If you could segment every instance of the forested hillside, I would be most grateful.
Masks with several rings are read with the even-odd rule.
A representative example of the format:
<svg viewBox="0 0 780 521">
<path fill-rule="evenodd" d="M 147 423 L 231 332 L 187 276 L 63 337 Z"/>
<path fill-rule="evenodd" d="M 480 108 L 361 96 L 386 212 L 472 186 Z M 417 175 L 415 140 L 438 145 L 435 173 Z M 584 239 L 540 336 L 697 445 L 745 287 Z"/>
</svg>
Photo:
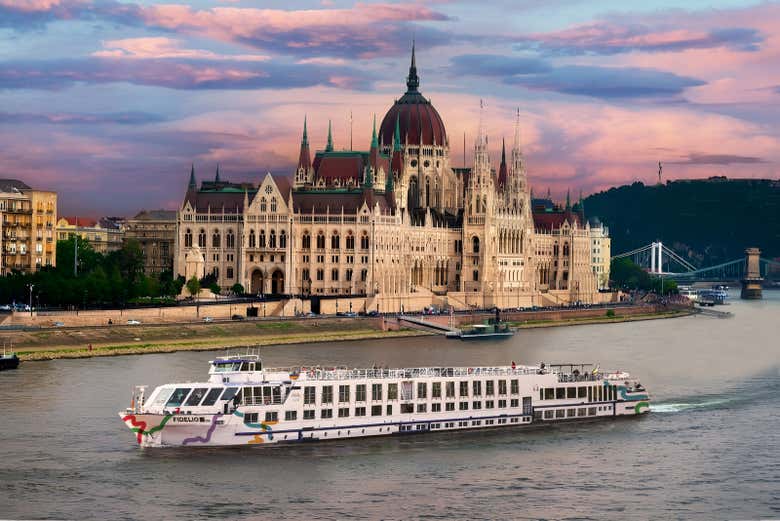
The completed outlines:
<svg viewBox="0 0 780 521">
<path fill-rule="evenodd" d="M 639 182 L 591 195 L 584 200 L 585 212 L 589 218 L 597 217 L 609 226 L 612 239 L 612 254 L 620 253 L 660 240 L 699 267 L 711 265 L 743 256 L 745 247 L 758 246 L 762 251 L 762 257 L 780 257 L 780 181 L 760 180 L 730 180 L 723 176 L 704 180 L 671 181 L 664 185 L 646 186 Z"/>
</svg>

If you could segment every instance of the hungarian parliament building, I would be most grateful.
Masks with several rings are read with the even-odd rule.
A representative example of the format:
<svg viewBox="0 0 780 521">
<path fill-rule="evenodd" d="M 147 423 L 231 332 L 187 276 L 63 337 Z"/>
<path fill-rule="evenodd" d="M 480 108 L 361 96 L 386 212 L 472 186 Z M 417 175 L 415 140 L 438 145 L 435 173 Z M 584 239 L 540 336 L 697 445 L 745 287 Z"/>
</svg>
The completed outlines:
<svg viewBox="0 0 780 521">
<path fill-rule="evenodd" d="M 305 118 L 297 167 L 290 177 L 267 174 L 259 183 L 228 181 L 217 176 L 198 185 L 193 167 L 182 205 L 178 211 L 173 270 L 187 279 L 212 275 L 224 290 L 240 284 L 248 294 L 282 297 L 302 312 L 328 301 L 347 297 L 358 306 L 354 311 L 396 312 L 433 306 L 455 309 L 540 306 L 601 302 L 611 294 L 599 291 L 608 285 L 610 250 L 608 230 L 596 220 L 586 221 L 582 202 L 557 206 L 548 198 L 532 199 L 519 139 L 519 114 L 509 155 L 503 145 L 498 169 L 491 162 L 481 120 L 471 168 L 454 168 L 451 163 L 451 149 L 444 123 L 434 106 L 421 94 L 413 49 L 406 93 L 391 106 L 378 128 L 375 123 L 369 151 L 335 150 L 330 127 L 326 145 L 312 157 Z"/>
</svg>

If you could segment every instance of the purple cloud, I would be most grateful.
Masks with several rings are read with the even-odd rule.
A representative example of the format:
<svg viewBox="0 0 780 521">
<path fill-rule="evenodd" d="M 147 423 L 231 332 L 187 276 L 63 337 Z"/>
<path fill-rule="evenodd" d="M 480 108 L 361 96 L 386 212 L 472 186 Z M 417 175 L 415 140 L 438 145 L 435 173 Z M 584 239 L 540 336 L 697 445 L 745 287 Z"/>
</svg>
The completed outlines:
<svg viewBox="0 0 780 521">
<path fill-rule="evenodd" d="M 676 52 L 692 49 L 707 49 L 724 47 L 734 51 L 749 52 L 757 52 L 764 41 L 763 35 L 755 28 L 733 27 L 718 28 L 706 31 L 694 31 L 683 29 L 657 30 L 645 25 L 635 24 L 625 26 L 601 22 L 593 24 L 578 26 L 560 31 L 526 36 L 521 37 L 516 45 L 517 49 L 537 51 L 549 55 L 611 55 L 630 52 Z"/>
<path fill-rule="evenodd" d="M 275 62 L 199 60 L 141 59 L 126 60 L 102 58 L 78 59 L 49 61 L 45 60 L 0 62 L 0 89 L 34 89 L 59 90 L 77 83 L 109 83 L 124 82 L 186 90 L 286 88 L 307 87 L 321 85 L 360 90 L 368 89 L 371 83 L 367 76 L 356 69 L 340 66 L 324 66 L 316 64 L 287 64 Z"/>
<path fill-rule="evenodd" d="M 101 125 L 106 124 L 111 125 L 115 124 L 122 125 L 141 125 L 166 121 L 167 118 L 160 115 L 143 112 L 125 112 L 100 114 L 72 113 L 48 113 L 44 114 L 34 113 L 22 113 L 0 112 L 0 124 L 43 124 L 66 125 Z"/>
<path fill-rule="evenodd" d="M 766 160 L 758 157 L 723 154 L 709 154 L 689 153 L 686 160 L 678 161 L 670 161 L 669 164 L 694 165 L 720 165 L 747 164 L 766 163 Z"/>
<path fill-rule="evenodd" d="M 606 99 L 635 98 L 669 98 L 680 94 L 688 87 L 704 85 L 704 81 L 654 69 L 626 67 L 605 67 L 573 65 L 554 67 L 541 60 L 531 58 L 491 55 L 461 55 L 452 59 L 453 70 L 456 74 L 465 75 L 499 77 L 505 84 L 523 86 L 530 89 L 548 91 Z"/>
</svg>

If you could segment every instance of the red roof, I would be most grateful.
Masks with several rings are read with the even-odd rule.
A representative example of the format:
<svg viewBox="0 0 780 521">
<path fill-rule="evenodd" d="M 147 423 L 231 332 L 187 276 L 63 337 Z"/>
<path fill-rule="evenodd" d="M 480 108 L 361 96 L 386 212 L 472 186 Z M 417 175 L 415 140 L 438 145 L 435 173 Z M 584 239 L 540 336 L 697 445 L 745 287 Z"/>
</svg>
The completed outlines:
<svg viewBox="0 0 780 521">
<path fill-rule="evenodd" d="M 98 224 L 97 220 L 87 217 L 81 217 L 73 216 L 69 217 L 61 216 L 60 219 L 65 219 L 69 225 L 76 225 L 80 227 L 94 227 Z"/>
<path fill-rule="evenodd" d="M 396 121 L 398 119 L 401 143 L 431 145 L 435 144 L 441 146 L 446 143 L 446 130 L 440 115 L 430 102 L 418 93 L 405 95 L 390 108 L 382 120 L 379 136 L 381 143 L 386 146 L 392 145 Z"/>
<path fill-rule="evenodd" d="M 578 215 L 571 212 L 563 212 L 551 212 L 533 213 L 533 218 L 535 227 L 537 230 L 548 231 L 561 228 L 566 220 L 571 225 L 580 222 Z"/>
<path fill-rule="evenodd" d="M 332 155 L 328 154 L 324 155 L 318 154 L 315 159 L 314 166 L 317 178 L 332 179 L 340 179 L 351 178 L 357 180 L 361 179 L 363 167 L 363 159 L 360 154 L 350 155 Z"/>
</svg>

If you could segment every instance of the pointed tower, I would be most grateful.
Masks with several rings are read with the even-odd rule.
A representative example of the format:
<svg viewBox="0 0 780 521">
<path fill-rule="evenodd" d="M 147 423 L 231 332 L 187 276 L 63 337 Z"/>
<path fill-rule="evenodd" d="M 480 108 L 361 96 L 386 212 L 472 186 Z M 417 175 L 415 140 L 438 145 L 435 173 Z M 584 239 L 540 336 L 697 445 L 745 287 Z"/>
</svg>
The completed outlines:
<svg viewBox="0 0 780 521">
<path fill-rule="evenodd" d="M 295 176 L 295 183 L 296 187 L 301 187 L 307 184 L 313 183 L 313 171 L 309 147 L 307 131 L 307 119 L 305 115 L 304 121 L 303 132 L 298 163 Z"/>
<path fill-rule="evenodd" d="M 221 181 L 219 169 L 219 165 L 217 165 L 215 179 L 215 183 L 220 183 Z"/>
<path fill-rule="evenodd" d="M 325 150 L 325 152 L 332 152 L 334 148 L 333 148 L 332 127 L 331 121 L 329 119 L 328 133 L 327 142 Z"/>
<path fill-rule="evenodd" d="M 194 166 L 194 162 L 191 167 L 191 169 L 189 181 L 188 186 L 188 190 L 195 190 L 197 189 L 197 185 L 195 177 Z"/>
<path fill-rule="evenodd" d="M 411 64 L 410 63 L 409 74 L 407 77 L 407 94 L 417 93 L 420 81 L 417 73 L 415 51 L 415 43 L 413 39 L 412 45 Z"/>
<path fill-rule="evenodd" d="M 507 187 L 508 173 L 506 161 L 505 142 L 502 137 L 502 144 L 501 161 L 498 174 L 497 185 L 497 189 L 501 192 L 505 191 Z"/>
<path fill-rule="evenodd" d="M 566 199 L 566 203 L 565 210 L 567 211 L 571 211 L 571 204 L 570 189 L 567 189 Z"/>
</svg>

